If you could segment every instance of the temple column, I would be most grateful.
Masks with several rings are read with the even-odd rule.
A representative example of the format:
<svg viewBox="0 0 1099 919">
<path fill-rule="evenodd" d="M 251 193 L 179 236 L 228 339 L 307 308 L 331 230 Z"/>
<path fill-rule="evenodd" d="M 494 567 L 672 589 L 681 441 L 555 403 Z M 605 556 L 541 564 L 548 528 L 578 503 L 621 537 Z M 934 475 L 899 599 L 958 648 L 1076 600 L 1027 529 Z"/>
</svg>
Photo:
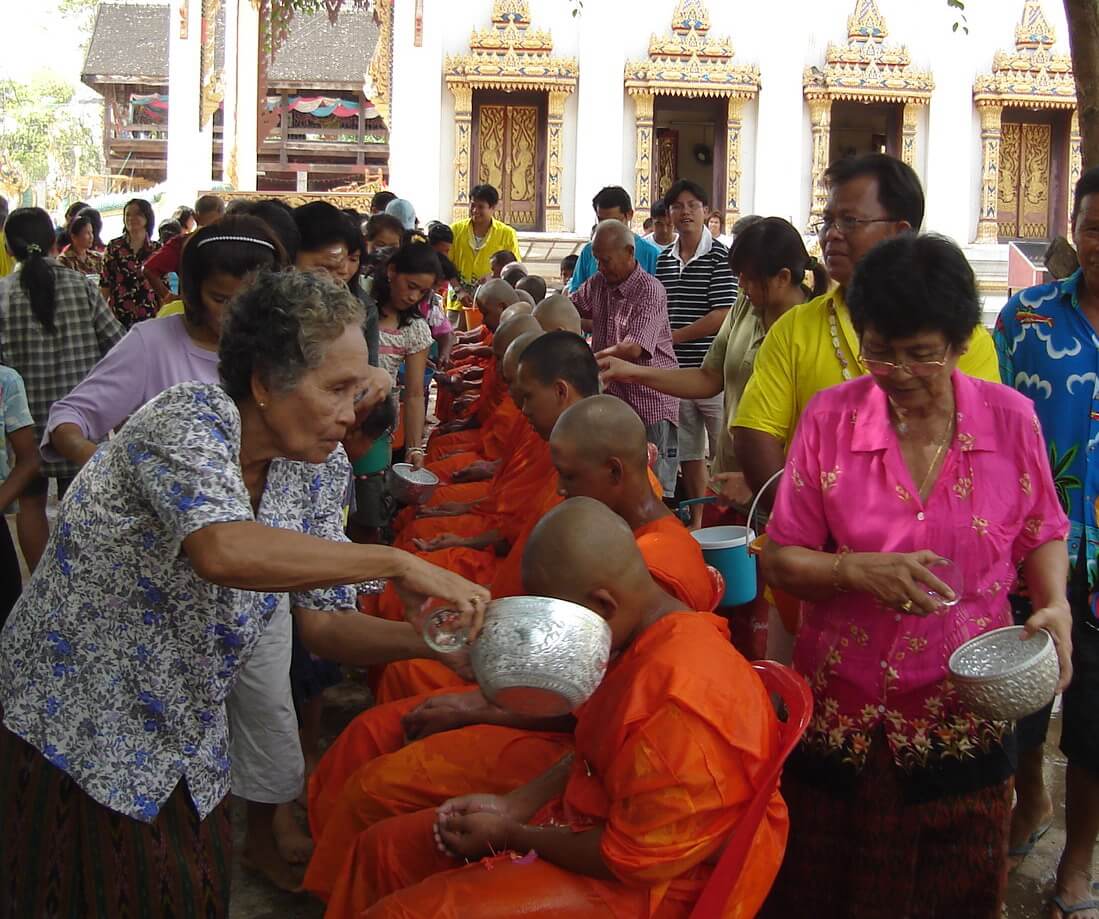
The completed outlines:
<svg viewBox="0 0 1099 919">
<path fill-rule="evenodd" d="M 564 225 L 561 204 L 561 172 L 563 137 L 563 122 L 564 108 L 569 94 L 562 91 L 550 91 L 548 95 L 547 156 L 545 207 L 545 232 L 558 232 L 564 230 Z"/>
<path fill-rule="evenodd" d="M 824 176 L 829 164 L 830 140 L 830 120 L 832 101 L 829 97 L 819 98 L 808 99 L 811 124 L 812 150 L 812 162 L 811 173 L 812 185 L 810 215 L 807 229 L 811 233 L 816 233 L 822 221 L 827 199 L 827 193 Z"/>
<path fill-rule="evenodd" d="M 472 114 L 472 86 L 464 83 L 452 83 L 450 88 L 455 100 L 454 124 L 455 128 L 454 202 L 452 212 L 452 219 L 457 220 L 469 217 L 470 196 L 472 179 L 471 172 Z"/>
<path fill-rule="evenodd" d="M 652 93 L 638 93 L 633 95 L 635 107 L 636 142 L 634 216 L 635 224 L 639 227 L 650 215 L 652 199 L 653 114 L 654 108 L 654 97 Z"/>
<path fill-rule="evenodd" d="M 901 157 L 903 162 L 916 170 L 916 137 L 919 112 L 924 107 L 912 102 L 903 104 L 902 117 Z"/>
<path fill-rule="evenodd" d="M 203 0 L 172 0 L 170 7 L 169 30 L 169 97 L 167 169 L 168 201 L 192 200 L 200 190 L 210 187 L 212 172 L 212 124 L 200 125 L 202 102 L 201 69 Z"/>
<path fill-rule="evenodd" d="M 1070 238 L 1073 232 L 1072 219 L 1073 199 L 1076 185 L 1082 175 L 1082 141 L 1077 108 L 1073 108 L 1071 119 L 1069 146 L 1068 195 L 1068 230 L 1067 234 Z"/>
<path fill-rule="evenodd" d="M 981 142 L 982 154 L 980 208 L 975 241 L 979 243 L 994 243 L 998 241 L 998 185 L 1000 158 L 1001 124 L 1002 106 L 998 104 L 978 103 L 981 126 Z"/>
<path fill-rule="evenodd" d="M 263 103 L 258 97 L 259 11 L 252 0 L 225 0 L 225 60 L 224 64 L 225 92 L 222 137 L 222 180 L 236 191 L 256 191 L 257 169 L 257 130 L 258 108 Z"/>
<path fill-rule="evenodd" d="M 740 209 L 741 150 L 740 137 L 742 122 L 743 99 L 730 95 L 727 105 L 726 148 L 726 165 L 725 224 L 727 232 L 731 232 L 731 226 L 739 216 Z"/>
</svg>

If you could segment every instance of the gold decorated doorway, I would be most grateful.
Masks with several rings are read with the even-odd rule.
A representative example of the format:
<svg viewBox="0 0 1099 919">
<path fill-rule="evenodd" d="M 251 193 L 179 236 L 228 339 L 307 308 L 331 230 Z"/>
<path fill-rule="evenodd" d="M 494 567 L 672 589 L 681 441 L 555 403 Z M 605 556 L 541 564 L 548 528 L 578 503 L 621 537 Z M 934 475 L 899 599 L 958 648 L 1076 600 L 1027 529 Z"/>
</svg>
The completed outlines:
<svg viewBox="0 0 1099 919">
<path fill-rule="evenodd" d="M 500 192 L 498 218 L 519 230 L 539 230 L 544 224 L 544 189 L 546 134 L 546 94 L 475 92 L 473 102 L 474 141 L 473 146 L 473 167 L 476 184 L 491 184 Z"/>
<path fill-rule="evenodd" d="M 999 156 L 999 178 L 997 192 L 997 230 L 1000 239 L 1049 239 L 1065 230 L 1063 215 L 1067 208 L 1066 191 L 1063 179 L 1067 166 L 1068 115 L 1061 112 L 1038 112 L 1006 109 L 1002 117 Z"/>
</svg>

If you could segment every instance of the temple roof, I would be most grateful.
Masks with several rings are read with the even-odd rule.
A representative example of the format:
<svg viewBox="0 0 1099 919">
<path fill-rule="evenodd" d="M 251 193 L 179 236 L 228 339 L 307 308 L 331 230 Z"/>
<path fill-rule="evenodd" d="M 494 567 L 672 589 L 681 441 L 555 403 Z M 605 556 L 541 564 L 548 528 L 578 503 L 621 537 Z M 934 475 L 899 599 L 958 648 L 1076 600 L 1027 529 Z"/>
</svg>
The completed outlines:
<svg viewBox="0 0 1099 919">
<path fill-rule="evenodd" d="M 301 85 L 320 89 L 328 85 L 361 88 L 378 40 L 378 26 L 370 12 L 347 6 L 333 24 L 323 10 L 315 14 L 296 16 L 287 39 L 277 52 L 268 75 L 269 87 Z M 168 45 L 170 10 L 168 3 L 119 3 L 103 2 L 97 9 L 96 19 L 81 75 L 82 81 L 92 86 L 105 83 L 125 83 L 168 85 Z M 216 58 L 219 67 L 224 61 L 224 8 L 220 6 L 216 36 Z"/>
</svg>

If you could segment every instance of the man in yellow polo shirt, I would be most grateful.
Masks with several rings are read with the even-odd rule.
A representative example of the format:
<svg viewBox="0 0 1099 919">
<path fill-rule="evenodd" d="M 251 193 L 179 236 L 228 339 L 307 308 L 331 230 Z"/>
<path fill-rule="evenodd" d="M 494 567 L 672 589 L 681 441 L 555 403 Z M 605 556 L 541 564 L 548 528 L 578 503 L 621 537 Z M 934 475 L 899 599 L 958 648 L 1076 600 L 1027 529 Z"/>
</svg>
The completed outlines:
<svg viewBox="0 0 1099 919">
<path fill-rule="evenodd" d="M 732 429 L 734 451 L 752 491 L 757 493 L 784 464 L 785 454 L 802 411 L 815 393 L 866 373 L 859 359 L 860 347 L 843 295 L 858 263 L 878 242 L 908 232 L 916 232 L 924 219 L 924 194 L 916 173 L 900 160 L 880 153 L 836 161 L 824 175 L 830 189 L 820 235 L 826 268 L 837 286 L 828 293 L 793 308 L 775 322 L 759 350 L 752 373 L 740 401 Z M 999 382 L 997 357 L 990 333 L 979 326 L 958 366 L 961 371 L 980 379 Z M 768 507 L 774 494 L 773 486 L 761 502 Z"/>
<path fill-rule="evenodd" d="M 459 290 L 453 289 L 448 309 L 454 311 L 464 306 L 468 308 L 473 306 L 473 289 L 492 276 L 491 259 L 497 251 L 511 251 L 517 260 L 521 260 L 516 231 L 510 226 L 494 218 L 499 201 L 499 192 L 492 185 L 482 184 L 473 188 L 470 195 L 470 217 L 452 223 L 453 241 L 450 258 L 459 273 L 463 288 Z"/>
</svg>

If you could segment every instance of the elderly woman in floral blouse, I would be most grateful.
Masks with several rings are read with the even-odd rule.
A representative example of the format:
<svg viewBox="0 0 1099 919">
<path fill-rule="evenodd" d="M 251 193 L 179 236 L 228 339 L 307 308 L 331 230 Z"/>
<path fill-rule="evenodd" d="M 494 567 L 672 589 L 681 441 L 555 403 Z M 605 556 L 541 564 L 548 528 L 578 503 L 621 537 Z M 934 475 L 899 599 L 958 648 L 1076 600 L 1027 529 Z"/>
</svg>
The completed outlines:
<svg viewBox="0 0 1099 919">
<path fill-rule="evenodd" d="M 84 467 L 62 504 L 50 548 L 0 636 L 0 827 L 9 844 L 0 855 L 0 886 L 10 915 L 119 916 L 137 910 L 143 916 L 226 916 L 228 906 L 230 832 L 227 809 L 230 766 L 225 698 L 279 605 L 288 603 L 306 646 L 327 658 L 362 665 L 431 654 L 412 626 L 357 614 L 352 584 L 377 577 L 393 578 L 411 604 L 435 595 L 476 618 L 483 612 L 488 592 L 462 578 L 389 547 L 352 545 L 343 536 L 343 500 L 351 470 L 340 441 L 360 410 L 386 396 L 387 378 L 368 364 L 361 305 L 344 287 L 309 273 L 264 274 L 228 309 L 220 345 L 220 385 L 196 382 L 173 386 L 147 404 Z"/>
<path fill-rule="evenodd" d="M 1064 686 L 1071 676 L 1065 516 L 1057 499 L 1040 429 L 1030 401 L 1000 384 L 977 381 L 956 371 L 957 362 L 981 316 L 973 273 L 959 249 L 944 238 L 908 235 L 881 244 L 861 262 L 847 296 L 868 375 L 816 395 L 799 422 L 769 527 L 763 567 L 769 582 L 808 601 L 793 664 L 812 683 L 815 719 L 786 770 L 782 791 L 790 807 L 791 831 L 787 856 L 764 916 L 998 918 L 1006 879 L 1006 845 L 1013 767 L 1012 724 L 982 720 L 964 707 L 948 679 L 947 659 L 959 645 L 982 632 L 1012 623 L 1007 592 L 1021 563 L 1035 601 L 1027 632 L 1046 628 L 1055 636 Z"/>
</svg>

